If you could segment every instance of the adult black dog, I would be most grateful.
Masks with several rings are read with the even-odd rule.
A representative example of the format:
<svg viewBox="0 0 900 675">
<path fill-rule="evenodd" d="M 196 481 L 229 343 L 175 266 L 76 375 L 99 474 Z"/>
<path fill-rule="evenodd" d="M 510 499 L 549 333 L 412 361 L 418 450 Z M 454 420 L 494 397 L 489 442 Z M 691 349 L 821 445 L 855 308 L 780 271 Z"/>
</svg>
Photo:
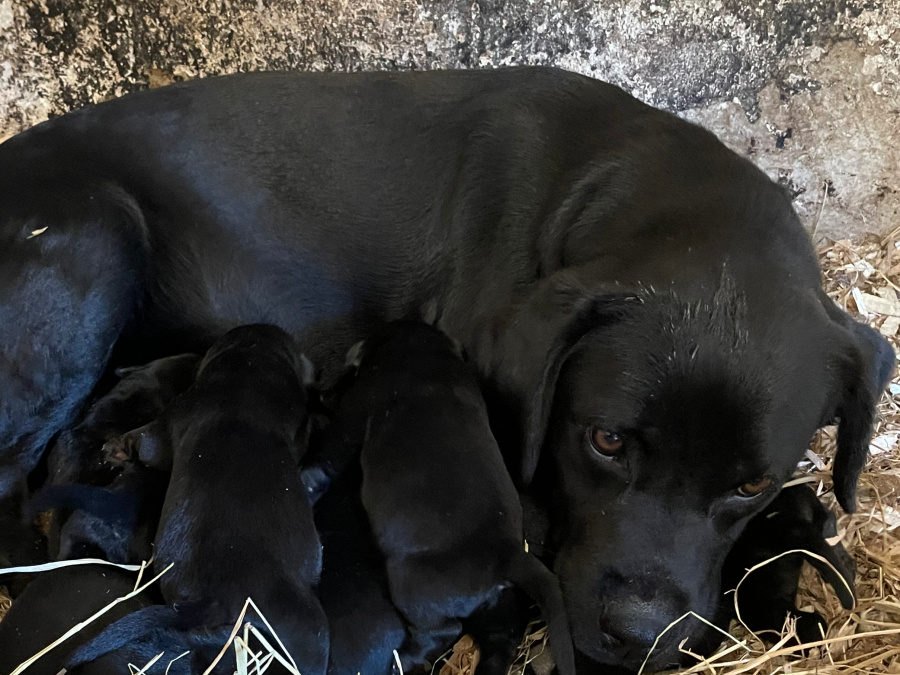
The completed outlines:
<svg viewBox="0 0 900 675">
<path fill-rule="evenodd" d="M 313 522 L 313 512 L 296 466 L 302 456 L 308 423 L 307 388 L 313 377 L 311 367 L 300 355 L 291 336 L 271 325 L 250 325 L 233 329 L 215 343 L 201 362 L 195 383 L 153 422 L 126 435 L 140 463 L 171 474 L 156 539 L 156 567 L 160 572 L 173 562 L 176 566 L 159 581 L 164 599 L 185 614 L 196 615 L 198 625 L 210 629 L 232 628 L 249 596 L 261 608 L 302 673 L 325 675 L 328 655 L 327 621 L 313 590 L 322 569 L 321 545 Z"/>
<path fill-rule="evenodd" d="M 289 330 L 331 378 L 351 344 L 364 337 L 375 320 L 405 317 L 429 302 L 440 310 L 442 329 L 463 343 L 490 387 L 492 414 L 515 422 L 495 426 L 524 483 L 536 476 L 553 499 L 557 560 L 578 647 L 598 661 L 636 665 L 656 630 L 689 609 L 710 614 L 725 554 L 749 518 L 763 509 L 795 466 L 815 428 L 841 417 L 834 481 L 842 507 L 852 509 L 877 400 L 894 363 L 893 351 L 879 335 L 853 322 L 824 295 L 814 252 L 783 190 L 700 128 L 644 105 L 612 86 L 553 69 L 523 68 L 486 71 L 346 74 L 255 74 L 197 81 L 126 97 L 47 122 L 0 145 L 0 391 L 0 495 L 14 492 L 53 433 L 70 422 L 111 360 L 115 347 L 144 357 L 205 343 L 235 325 L 267 320 Z M 666 665 L 678 655 L 670 644 L 649 667 Z"/>
<path fill-rule="evenodd" d="M 466 620 L 480 610 L 489 611 L 513 585 L 523 589 L 538 604 L 548 624 L 551 649 L 563 675 L 574 675 L 572 643 L 558 581 L 547 568 L 524 548 L 523 519 L 519 498 L 491 431 L 486 406 L 474 372 L 463 360 L 458 346 L 438 330 L 421 322 L 401 321 L 382 327 L 374 338 L 353 348 L 350 359 L 359 370 L 357 379 L 342 398 L 334 423 L 336 442 L 353 457 L 358 453 L 362 471 L 361 499 L 378 545 L 385 557 L 391 599 L 408 622 L 408 638 L 400 652 L 404 672 L 430 672 L 433 662 L 459 638 Z M 502 646 L 485 644 L 483 635 L 475 635 L 483 650 L 480 671 L 505 675 L 513 659 L 521 634 Z"/>
</svg>

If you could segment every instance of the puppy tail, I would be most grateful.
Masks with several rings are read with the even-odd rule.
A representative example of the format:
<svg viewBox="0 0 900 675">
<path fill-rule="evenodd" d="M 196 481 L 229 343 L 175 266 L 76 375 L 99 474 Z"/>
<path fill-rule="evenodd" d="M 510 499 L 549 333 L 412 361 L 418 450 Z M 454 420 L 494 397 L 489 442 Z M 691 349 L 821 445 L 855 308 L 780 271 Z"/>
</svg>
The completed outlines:
<svg viewBox="0 0 900 675">
<path fill-rule="evenodd" d="M 548 627 L 550 647 L 560 675 L 575 675 L 574 650 L 562 593 L 557 579 L 547 567 L 536 557 L 523 550 L 511 559 L 506 572 L 506 579 L 525 591 L 537 604 Z"/>
</svg>

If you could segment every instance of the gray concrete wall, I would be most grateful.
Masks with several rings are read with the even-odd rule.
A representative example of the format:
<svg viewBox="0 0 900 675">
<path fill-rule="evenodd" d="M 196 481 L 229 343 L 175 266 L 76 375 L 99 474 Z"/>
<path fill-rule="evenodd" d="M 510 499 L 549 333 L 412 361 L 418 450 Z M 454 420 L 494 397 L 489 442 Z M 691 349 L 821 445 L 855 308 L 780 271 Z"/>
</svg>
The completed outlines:
<svg viewBox="0 0 900 675">
<path fill-rule="evenodd" d="M 331 70 L 487 67 L 514 64 L 552 64 L 616 83 L 643 100 L 707 126 L 738 152 L 749 156 L 793 193 L 796 207 L 817 238 L 891 232 L 900 225 L 900 0 L 595 0 L 242 0 L 121 0 L 0 0 L 0 139 L 55 114 L 150 85 L 209 74 L 269 68 Z"/>
</svg>

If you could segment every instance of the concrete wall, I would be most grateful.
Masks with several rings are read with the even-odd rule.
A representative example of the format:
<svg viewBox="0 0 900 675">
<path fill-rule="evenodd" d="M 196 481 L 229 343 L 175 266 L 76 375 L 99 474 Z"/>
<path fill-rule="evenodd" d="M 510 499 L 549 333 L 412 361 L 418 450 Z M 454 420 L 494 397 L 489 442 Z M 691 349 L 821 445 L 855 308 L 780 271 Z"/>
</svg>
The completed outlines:
<svg viewBox="0 0 900 675">
<path fill-rule="evenodd" d="M 552 64 L 616 83 L 647 102 L 677 112 L 712 129 L 737 151 L 749 156 L 792 192 L 798 211 L 817 236 L 844 237 L 868 232 L 887 233 L 900 226 L 900 0 L 594 0 L 200 0 L 184 2 L 169 0 L 0 0 L 0 138 L 61 112 L 150 85 L 208 74 L 269 68 L 331 70 L 487 67 L 514 64 Z"/>
</svg>

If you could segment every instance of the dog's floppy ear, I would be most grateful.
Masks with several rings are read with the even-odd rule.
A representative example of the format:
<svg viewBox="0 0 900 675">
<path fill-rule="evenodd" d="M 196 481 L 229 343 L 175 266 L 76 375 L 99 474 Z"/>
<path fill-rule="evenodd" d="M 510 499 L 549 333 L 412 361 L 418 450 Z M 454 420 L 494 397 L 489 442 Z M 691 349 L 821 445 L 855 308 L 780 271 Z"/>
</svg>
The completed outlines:
<svg viewBox="0 0 900 675">
<path fill-rule="evenodd" d="M 576 303 L 572 314 L 552 343 L 544 359 L 544 368 L 526 411 L 526 431 L 522 463 L 522 481 L 525 486 L 529 484 L 536 470 L 550 418 L 558 377 L 566 360 L 583 337 L 592 331 L 607 325 L 620 318 L 630 305 L 640 301 L 635 293 L 615 292 L 586 296 Z"/>
<path fill-rule="evenodd" d="M 845 337 L 837 365 L 837 391 L 833 399 L 836 403 L 835 409 L 826 416 L 826 423 L 836 416 L 839 420 L 837 447 L 833 470 L 834 489 L 838 500 L 845 512 L 855 512 L 857 483 L 868 456 L 868 447 L 876 414 L 876 406 L 895 369 L 896 356 L 891 344 L 873 329 L 852 319 L 824 295 L 822 302 L 831 319 L 843 328 Z"/>
<path fill-rule="evenodd" d="M 589 285 L 584 282 L 579 269 L 564 269 L 542 280 L 504 316 L 494 322 L 486 341 L 483 337 L 475 352 L 480 370 L 491 373 L 493 388 L 499 393 L 500 403 L 496 407 L 511 418 L 498 428 L 518 427 L 521 431 L 504 440 L 509 446 L 522 448 L 519 476 L 523 485 L 529 484 L 535 472 L 549 421 L 557 379 L 566 360 L 580 340 L 588 333 L 616 320 L 641 300 L 639 293 L 607 285 Z"/>
</svg>

